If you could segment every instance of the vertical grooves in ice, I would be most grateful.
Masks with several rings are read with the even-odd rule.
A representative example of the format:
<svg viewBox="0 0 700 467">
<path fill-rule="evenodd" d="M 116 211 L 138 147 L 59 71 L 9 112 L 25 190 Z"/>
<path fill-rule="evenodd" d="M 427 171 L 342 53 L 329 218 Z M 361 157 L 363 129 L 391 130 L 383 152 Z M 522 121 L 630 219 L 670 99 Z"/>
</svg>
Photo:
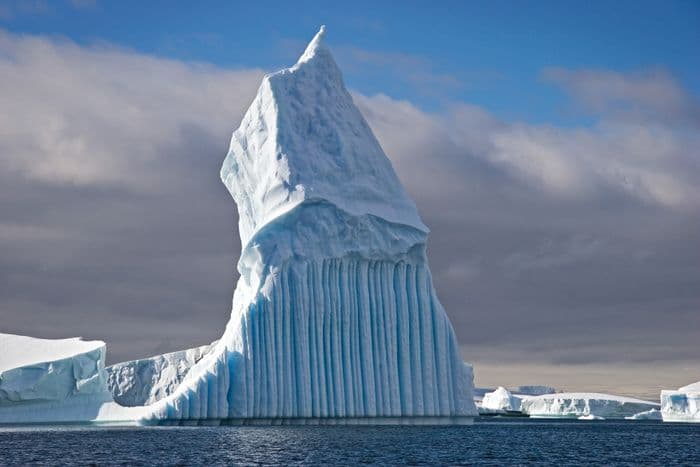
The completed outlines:
<svg viewBox="0 0 700 467">
<path fill-rule="evenodd" d="M 435 296 L 428 268 L 421 264 L 345 258 L 314 261 L 288 261 L 274 276 L 274 285 L 269 297 L 260 295 L 241 316 L 239 348 L 226 348 L 187 388 L 164 400 L 159 414 L 171 419 L 249 417 L 441 416 L 470 415 L 470 409 L 461 393 L 466 371 L 459 357 L 451 327 Z"/>
</svg>

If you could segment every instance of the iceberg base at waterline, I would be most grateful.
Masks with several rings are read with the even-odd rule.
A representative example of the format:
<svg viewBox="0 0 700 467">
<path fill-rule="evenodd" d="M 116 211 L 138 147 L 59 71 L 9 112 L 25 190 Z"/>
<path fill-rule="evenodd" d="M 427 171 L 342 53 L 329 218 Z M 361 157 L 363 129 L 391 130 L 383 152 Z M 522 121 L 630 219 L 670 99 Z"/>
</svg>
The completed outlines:
<svg viewBox="0 0 700 467">
<path fill-rule="evenodd" d="M 145 425 L 168 426 L 357 426 L 361 425 L 368 426 L 385 426 L 392 425 L 417 426 L 473 425 L 475 417 L 469 416 L 428 416 L 420 417 L 402 416 L 398 417 L 382 416 L 372 417 L 327 417 L 291 418 L 278 417 L 274 418 L 233 418 L 219 419 L 153 420 L 141 420 L 138 424 Z"/>
<path fill-rule="evenodd" d="M 181 425 L 185 426 L 242 425 L 465 425 L 473 423 L 472 416 L 385 416 L 363 417 L 273 417 L 194 418 L 176 420 L 147 418 L 153 409 L 152 403 L 129 407 L 116 402 L 109 391 L 118 392 L 125 388 L 116 385 L 117 379 L 108 384 L 108 374 L 121 374 L 122 379 L 130 382 L 129 391 L 121 395 L 148 394 L 154 397 L 167 390 L 167 383 L 178 379 L 176 368 L 187 373 L 186 365 L 199 360 L 216 344 L 119 364 L 108 369 L 104 368 L 105 344 L 100 341 L 83 341 L 78 338 L 51 340 L 4 334 L 0 334 L 0 351 L 8 349 L 0 363 L 0 424 L 35 424 L 76 423 L 122 425 Z M 140 368 L 147 368 L 146 374 L 155 377 L 130 379 L 125 376 Z M 151 373 L 154 367 L 164 369 L 159 373 Z M 159 389 L 154 389 L 154 382 L 162 384 Z M 127 401 L 132 403 L 136 400 L 131 397 Z"/>
</svg>

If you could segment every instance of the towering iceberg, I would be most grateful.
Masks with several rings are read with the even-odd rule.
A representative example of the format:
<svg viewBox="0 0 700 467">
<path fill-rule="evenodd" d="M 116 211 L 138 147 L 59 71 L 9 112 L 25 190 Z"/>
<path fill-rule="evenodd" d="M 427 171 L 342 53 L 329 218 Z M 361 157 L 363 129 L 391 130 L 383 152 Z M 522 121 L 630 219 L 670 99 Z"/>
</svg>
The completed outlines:
<svg viewBox="0 0 700 467">
<path fill-rule="evenodd" d="M 240 277 L 234 294 L 231 318 L 222 339 L 190 370 L 174 393 L 150 406 L 148 420 L 234 419 L 311 420 L 322 423 L 383 422 L 463 422 L 477 414 L 472 395 L 472 368 L 462 362 L 452 326 L 435 293 L 426 256 L 427 229 L 372 132 L 344 86 L 341 73 L 323 42 L 323 26 L 293 67 L 265 76 L 254 100 L 234 134 L 220 176 L 238 206 L 242 250 L 238 266 Z"/>
<path fill-rule="evenodd" d="M 665 390 L 661 391 L 661 413 L 664 422 L 689 422 L 700 423 L 700 381 L 695 383 L 682 387 L 677 390 Z"/>
</svg>

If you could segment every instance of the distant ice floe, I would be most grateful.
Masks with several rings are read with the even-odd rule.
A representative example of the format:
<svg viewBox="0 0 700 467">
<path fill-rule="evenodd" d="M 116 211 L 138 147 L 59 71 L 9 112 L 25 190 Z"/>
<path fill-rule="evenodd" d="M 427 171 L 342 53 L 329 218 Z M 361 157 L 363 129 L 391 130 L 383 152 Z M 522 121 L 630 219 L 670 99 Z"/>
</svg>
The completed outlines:
<svg viewBox="0 0 700 467">
<path fill-rule="evenodd" d="M 645 411 L 660 408 L 658 403 L 628 397 L 597 393 L 558 393 L 538 396 L 531 396 L 523 398 L 521 404 L 522 412 L 534 418 L 561 418 L 600 417 L 607 419 L 623 419 Z"/>
</svg>

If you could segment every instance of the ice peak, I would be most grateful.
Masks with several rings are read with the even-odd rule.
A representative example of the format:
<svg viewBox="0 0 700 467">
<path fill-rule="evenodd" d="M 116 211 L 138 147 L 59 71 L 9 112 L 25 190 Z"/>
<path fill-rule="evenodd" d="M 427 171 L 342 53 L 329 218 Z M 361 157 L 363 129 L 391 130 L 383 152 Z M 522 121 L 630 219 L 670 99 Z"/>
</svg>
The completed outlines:
<svg viewBox="0 0 700 467">
<path fill-rule="evenodd" d="M 297 66 L 303 63 L 307 62 L 317 55 L 317 52 L 323 48 L 325 48 L 323 42 L 325 34 L 325 25 L 321 25 L 319 30 L 312 40 L 308 44 L 304 52 L 300 57 L 297 62 Z"/>
<path fill-rule="evenodd" d="M 257 95 L 232 137 L 230 148 L 221 170 L 222 179 L 238 204 L 241 239 L 245 248 L 252 237 L 264 227 L 302 204 L 324 202 L 352 216 L 370 215 L 390 223 L 412 227 L 424 236 L 429 231 L 420 219 L 414 203 L 405 191 L 377 140 L 343 83 L 342 75 L 329 50 L 323 43 L 325 28 L 321 27 L 295 65 L 265 76 Z"/>
</svg>

